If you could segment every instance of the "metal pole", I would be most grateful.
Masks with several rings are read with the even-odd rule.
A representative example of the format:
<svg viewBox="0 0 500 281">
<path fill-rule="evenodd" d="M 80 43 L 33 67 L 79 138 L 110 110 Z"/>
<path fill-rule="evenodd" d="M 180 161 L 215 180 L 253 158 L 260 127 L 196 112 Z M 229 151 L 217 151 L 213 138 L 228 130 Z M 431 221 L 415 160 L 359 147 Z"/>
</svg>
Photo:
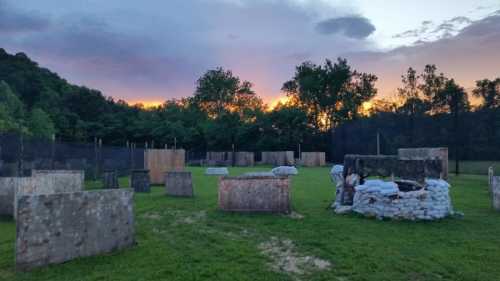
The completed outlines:
<svg viewBox="0 0 500 281">
<path fill-rule="evenodd" d="M 18 167 L 17 176 L 20 177 L 23 175 L 23 149 L 24 151 L 23 144 L 23 137 L 22 132 L 19 136 L 19 142 L 20 148 L 19 153 L 19 158 Z"/>
<path fill-rule="evenodd" d="M 94 151 L 95 161 L 94 166 L 95 164 L 94 171 L 94 180 L 97 180 L 98 166 L 97 168 L 98 163 L 98 159 L 97 142 L 97 137 L 94 137 Z"/>
<path fill-rule="evenodd" d="M 176 150 L 177 144 L 177 140 L 175 136 L 174 138 L 174 150 Z"/>
<path fill-rule="evenodd" d="M 377 140 L 376 138 L 377 142 L 377 155 L 380 155 L 380 134 L 377 130 Z"/>
<path fill-rule="evenodd" d="M 51 148 L 51 168 L 54 169 L 55 169 L 54 156 L 55 158 L 55 134 L 52 134 L 52 136 L 51 141 L 52 139 Z"/>
</svg>

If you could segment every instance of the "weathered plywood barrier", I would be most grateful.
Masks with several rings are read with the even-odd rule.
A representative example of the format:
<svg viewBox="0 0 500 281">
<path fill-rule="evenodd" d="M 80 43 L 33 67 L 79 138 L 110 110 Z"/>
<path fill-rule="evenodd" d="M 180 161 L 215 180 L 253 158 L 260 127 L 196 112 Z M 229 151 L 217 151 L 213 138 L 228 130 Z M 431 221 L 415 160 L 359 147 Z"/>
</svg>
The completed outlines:
<svg viewBox="0 0 500 281">
<path fill-rule="evenodd" d="M 47 265 L 60 263 L 80 257 L 90 256 L 109 252 L 131 246 L 134 242 L 133 192 L 129 189 L 108 190 L 25 196 L 18 197 L 15 257 L 16 255 L 16 268 L 23 271 Z"/>
<path fill-rule="evenodd" d="M 301 155 L 301 159 L 300 161 L 302 166 L 309 167 L 314 167 L 325 166 L 326 162 L 326 157 L 325 152 L 302 152 Z"/>
<path fill-rule="evenodd" d="M 290 202 L 289 179 L 285 177 L 246 176 L 238 177 L 222 177 L 219 179 L 218 202 L 219 208 L 224 211 L 243 212 L 262 212 L 285 213 L 289 213 L 291 209 Z"/>
<path fill-rule="evenodd" d="M 0 177 L 0 215 L 16 216 L 17 203 L 16 196 L 29 195 L 47 194 L 82 191 L 84 183 L 84 171 L 69 171 L 64 170 L 56 171 L 46 170 L 42 171 L 33 169 L 31 177 Z"/>
<path fill-rule="evenodd" d="M 254 152 L 246 152 L 242 151 L 234 152 L 212 152 L 206 152 L 206 161 L 208 165 L 222 165 L 226 166 L 233 165 L 243 167 L 254 166 Z"/>
<path fill-rule="evenodd" d="M 240 152 L 235 152 L 235 158 L 234 165 L 240 167 L 245 167 L 254 166 L 255 164 L 254 157 L 255 159 L 254 154 L 253 152 L 249 152 L 239 151 Z"/>
<path fill-rule="evenodd" d="M 15 206 L 14 208 L 16 190 L 18 190 L 20 186 L 33 185 L 34 181 L 29 177 L 0 177 L 0 215 L 7 216 L 14 216 L 14 212 Z"/>
<path fill-rule="evenodd" d="M 437 160 L 441 161 L 442 169 L 442 178 L 446 180 L 448 179 L 448 147 L 439 147 L 437 148 L 404 148 L 398 149 L 398 158 L 404 160 Z"/>
<path fill-rule="evenodd" d="M 38 187 L 40 192 L 38 193 L 49 193 L 70 192 L 79 191 L 83 190 L 84 186 L 84 181 L 85 175 L 83 170 L 32 170 L 32 178 L 36 178 L 36 181 L 40 181 L 44 183 Z"/>
<path fill-rule="evenodd" d="M 492 176 L 491 179 L 491 188 L 490 186 L 492 197 L 492 201 L 493 207 L 496 211 L 500 211 L 500 176 Z"/>
<path fill-rule="evenodd" d="M 276 166 L 292 166 L 295 164 L 294 153 L 293 151 L 276 151 L 272 152 L 268 151 L 263 151 L 262 154 L 261 160 L 262 164 L 266 164 Z"/>
<path fill-rule="evenodd" d="M 165 186 L 166 194 L 171 196 L 188 197 L 192 197 L 194 196 L 191 172 L 167 172 L 165 175 Z"/>
<path fill-rule="evenodd" d="M 165 172 L 172 171 L 183 171 L 185 167 L 185 150 L 181 149 L 172 150 L 164 149 L 148 149 L 144 151 L 144 167 L 150 171 L 150 178 L 151 184 L 164 184 L 164 176 Z"/>
</svg>

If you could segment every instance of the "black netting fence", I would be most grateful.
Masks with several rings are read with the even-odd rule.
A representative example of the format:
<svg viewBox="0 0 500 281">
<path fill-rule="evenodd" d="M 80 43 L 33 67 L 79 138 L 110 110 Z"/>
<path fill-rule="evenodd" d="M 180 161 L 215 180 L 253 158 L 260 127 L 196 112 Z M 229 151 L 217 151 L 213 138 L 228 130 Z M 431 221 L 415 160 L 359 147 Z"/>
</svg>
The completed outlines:
<svg viewBox="0 0 500 281">
<path fill-rule="evenodd" d="M 448 147 L 449 153 L 449 162 L 450 173 L 455 173 L 457 168 L 455 164 L 458 159 L 458 169 L 460 173 L 481 174 L 487 173 L 488 167 L 493 166 L 500 174 L 500 109 L 493 118 L 483 112 L 469 112 L 461 116 L 457 125 L 453 127 L 453 120 L 449 114 L 429 116 L 421 116 L 412 118 L 391 113 L 382 114 L 345 123 L 334 130 L 331 141 L 330 154 L 331 162 L 341 163 L 345 154 L 384 154 L 388 155 L 397 154 L 398 148 L 435 147 Z"/>
<path fill-rule="evenodd" d="M 93 179 L 98 178 L 104 170 L 116 170 L 121 175 L 128 175 L 131 169 L 144 169 L 144 148 L 136 148 L 132 145 L 123 147 L 102 145 L 97 142 L 91 143 L 64 143 L 48 139 L 42 139 L 29 137 L 16 134 L 0 134 L 0 176 L 29 176 L 32 169 L 84 170 L 87 179 Z"/>
</svg>

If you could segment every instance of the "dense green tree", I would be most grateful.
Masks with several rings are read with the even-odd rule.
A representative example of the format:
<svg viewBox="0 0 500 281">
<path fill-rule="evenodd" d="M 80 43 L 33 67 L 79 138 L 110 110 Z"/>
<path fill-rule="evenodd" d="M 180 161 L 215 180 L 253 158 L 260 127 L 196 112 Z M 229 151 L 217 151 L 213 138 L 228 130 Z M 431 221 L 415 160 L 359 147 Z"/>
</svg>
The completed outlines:
<svg viewBox="0 0 500 281">
<path fill-rule="evenodd" d="M 55 133 L 55 128 L 53 122 L 50 117 L 46 112 L 39 108 L 35 108 L 31 111 L 28 122 L 28 126 L 30 134 L 36 137 L 47 138 L 52 138 Z"/>
<path fill-rule="evenodd" d="M 25 115 L 23 103 L 21 101 L 6 82 L 0 80 L 0 131 L 7 132 L 19 132 L 23 133 L 27 131 L 27 129 L 24 125 L 24 115 Z"/>
<path fill-rule="evenodd" d="M 491 80 L 487 79 L 481 80 L 476 81 L 476 86 L 473 91 L 473 95 L 482 99 L 483 100 L 482 107 L 488 109 L 493 109 L 500 108 L 500 78 L 496 78 L 495 80 Z"/>
<path fill-rule="evenodd" d="M 453 144 L 456 163 L 456 173 L 459 174 L 459 161 L 460 157 L 459 152 L 459 146 L 463 144 L 464 134 L 463 136 L 464 128 L 460 126 L 462 115 L 470 110 L 470 104 L 469 104 L 467 92 L 454 81 L 454 79 L 450 79 L 445 82 L 443 89 L 437 93 L 433 100 L 434 108 L 438 108 L 442 111 L 445 111 L 450 113 L 452 117 L 452 130 L 454 134 Z"/>
<path fill-rule="evenodd" d="M 370 100 L 377 92 L 374 85 L 377 79 L 375 75 L 364 73 L 360 73 L 350 67 L 345 59 L 339 59 L 334 63 L 327 59 L 324 65 L 317 65 L 310 62 L 306 62 L 296 67 L 296 71 L 294 76 L 291 80 L 284 83 L 282 89 L 291 99 L 295 103 L 306 111 L 312 125 L 319 130 L 325 130 L 330 129 L 344 121 L 353 119 L 358 115 L 359 107 L 366 101 Z"/>
</svg>

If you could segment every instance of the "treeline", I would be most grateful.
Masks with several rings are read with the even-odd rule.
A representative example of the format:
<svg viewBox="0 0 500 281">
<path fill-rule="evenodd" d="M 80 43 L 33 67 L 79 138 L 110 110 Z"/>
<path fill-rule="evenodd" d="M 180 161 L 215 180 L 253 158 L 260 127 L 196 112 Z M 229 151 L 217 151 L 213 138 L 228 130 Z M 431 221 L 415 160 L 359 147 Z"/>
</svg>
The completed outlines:
<svg viewBox="0 0 500 281">
<path fill-rule="evenodd" d="M 168 100 L 161 106 L 154 108 L 145 108 L 139 105 L 131 106 L 120 100 L 116 101 L 96 90 L 70 84 L 56 74 L 39 66 L 22 53 L 11 55 L 0 48 L 0 132 L 17 132 L 32 136 L 49 138 L 55 135 L 58 140 L 74 142 L 90 142 L 101 138 L 104 144 L 122 146 L 129 142 L 134 142 L 140 147 L 147 143 L 159 147 L 175 145 L 194 151 L 237 149 L 250 151 L 275 150 L 297 150 L 300 143 L 303 151 L 328 151 L 334 158 L 346 151 L 357 153 L 371 147 L 374 139 L 373 131 L 391 132 L 387 145 L 391 147 L 421 145 L 425 144 L 453 146 L 454 151 L 468 142 L 463 140 L 471 139 L 471 132 L 489 147 L 494 147 L 498 142 L 498 113 L 500 102 L 500 79 L 479 81 L 473 94 L 482 99 L 482 105 L 476 108 L 470 106 L 468 93 L 452 79 L 437 71 L 436 66 L 428 65 L 420 75 L 411 68 L 402 78 L 402 84 L 395 102 L 373 100 L 377 92 L 375 85 L 377 77 L 372 74 L 359 72 L 351 68 L 345 59 L 334 61 L 327 60 L 321 65 L 306 62 L 296 67 L 295 75 L 283 84 L 282 90 L 288 97 L 288 101 L 270 109 L 254 91 L 251 82 L 241 80 L 230 71 L 220 68 L 207 71 L 197 82 L 196 89 L 192 96 L 177 100 Z M 428 121 L 439 130 L 423 129 Z M 364 134 L 369 142 L 356 147 Z M 470 127 L 463 125 L 465 119 L 472 124 L 479 123 Z M 434 142 L 436 135 L 445 137 Z M 369 111 L 367 105 L 369 101 L 372 105 Z M 339 147 L 351 147 L 340 151 Z"/>
<path fill-rule="evenodd" d="M 382 103 L 374 109 L 370 116 L 345 123 L 335 129 L 332 138 L 333 147 L 331 152 L 337 160 L 345 154 L 350 153 L 375 154 L 377 150 L 377 134 L 379 135 L 381 154 L 394 154 L 399 147 L 434 147 L 443 146 L 448 147 L 451 159 L 472 160 L 500 160 L 500 78 L 492 80 L 484 79 L 476 82 L 476 86 L 472 91 L 472 95 L 479 99 L 479 103 L 475 108 L 470 105 L 468 93 L 452 79 L 447 77 L 442 73 L 438 73 L 435 65 L 427 65 L 420 75 L 411 67 L 402 77 L 402 87 L 398 89 L 399 103 Z"/>
</svg>

